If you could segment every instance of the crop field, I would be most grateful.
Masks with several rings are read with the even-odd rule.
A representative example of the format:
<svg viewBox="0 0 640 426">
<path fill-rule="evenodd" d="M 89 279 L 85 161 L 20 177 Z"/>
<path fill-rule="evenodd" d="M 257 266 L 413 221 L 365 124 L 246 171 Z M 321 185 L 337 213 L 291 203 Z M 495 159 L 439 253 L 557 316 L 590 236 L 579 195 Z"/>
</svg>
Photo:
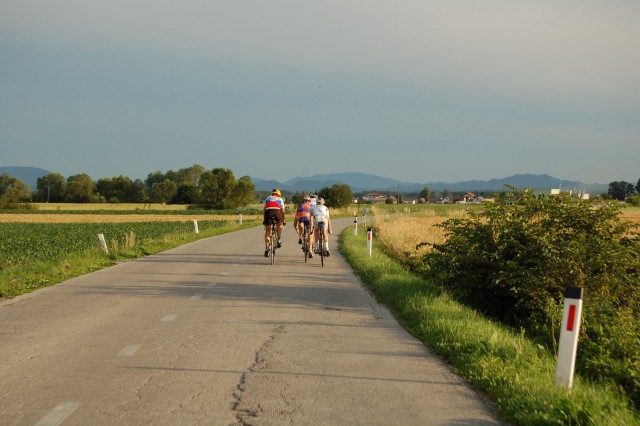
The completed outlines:
<svg viewBox="0 0 640 426">
<path fill-rule="evenodd" d="M 190 222 L 157 222 L 118 223 L 0 223 L 0 270 L 10 267 L 25 265 L 31 262 L 45 261 L 58 258 L 70 253 L 99 249 L 98 234 L 103 234 L 108 246 L 112 249 L 130 249 L 134 246 L 143 246 L 157 240 L 162 240 L 169 235 L 194 233 L 194 224 Z M 200 231 L 205 231 L 209 228 L 219 227 L 225 222 L 219 221 L 199 221 L 198 226 Z"/>
</svg>

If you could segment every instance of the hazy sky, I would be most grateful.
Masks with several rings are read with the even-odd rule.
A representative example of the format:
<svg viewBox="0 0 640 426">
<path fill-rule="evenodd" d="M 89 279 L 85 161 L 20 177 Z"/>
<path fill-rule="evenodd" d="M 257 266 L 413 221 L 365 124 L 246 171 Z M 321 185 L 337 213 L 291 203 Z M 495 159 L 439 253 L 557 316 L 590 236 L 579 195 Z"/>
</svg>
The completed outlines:
<svg viewBox="0 0 640 426">
<path fill-rule="evenodd" d="M 230 168 L 236 174 L 283 181 L 295 176 L 352 171 L 375 174 L 407 182 L 456 181 L 505 177 L 515 173 L 543 174 L 588 183 L 626 180 L 635 183 L 640 176 L 640 0 L 598 0 L 466 0 L 357 0 L 0 0 L 0 166 L 34 166 L 69 175 L 85 172 L 95 179 L 123 175 L 139 179 L 154 171 L 176 170 L 193 165 Z"/>
</svg>

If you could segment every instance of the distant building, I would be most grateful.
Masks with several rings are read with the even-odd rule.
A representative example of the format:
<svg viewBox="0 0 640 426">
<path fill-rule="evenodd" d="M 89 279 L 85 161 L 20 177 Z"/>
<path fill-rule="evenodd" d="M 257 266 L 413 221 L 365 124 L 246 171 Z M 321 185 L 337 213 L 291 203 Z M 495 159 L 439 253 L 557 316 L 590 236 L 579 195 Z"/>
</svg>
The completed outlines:
<svg viewBox="0 0 640 426">
<path fill-rule="evenodd" d="M 368 203 L 385 203 L 388 197 L 384 194 L 378 193 L 369 193 L 371 194 L 367 194 L 362 197 L 363 202 Z"/>
</svg>

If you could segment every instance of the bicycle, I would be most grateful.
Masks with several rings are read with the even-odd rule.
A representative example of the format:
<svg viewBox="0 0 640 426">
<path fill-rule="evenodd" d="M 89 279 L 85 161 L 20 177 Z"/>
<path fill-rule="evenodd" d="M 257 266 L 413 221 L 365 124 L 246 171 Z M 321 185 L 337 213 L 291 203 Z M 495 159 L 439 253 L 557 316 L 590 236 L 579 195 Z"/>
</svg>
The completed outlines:
<svg viewBox="0 0 640 426">
<path fill-rule="evenodd" d="M 272 266 L 275 262 L 275 258 L 277 247 L 278 240 L 277 235 L 277 225 L 278 221 L 273 217 L 271 219 L 271 231 L 269 243 L 269 253 L 271 264 Z"/>
<path fill-rule="evenodd" d="M 319 222 L 318 225 L 319 231 L 318 236 L 319 234 L 318 249 L 319 253 L 322 267 L 324 266 L 324 258 L 326 253 L 325 250 L 325 246 L 324 227 L 325 223 L 323 222 Z"/>
<path fill-rule="evenodd" d="M 307 262 L 309 254 L 309 237 L 310 233 L 309 224 L 305 223 L 303 227 L 303 232 L 301 236 L 302 242 L 302 249 L 304 253 L 305 263 Z"/>
</svg>

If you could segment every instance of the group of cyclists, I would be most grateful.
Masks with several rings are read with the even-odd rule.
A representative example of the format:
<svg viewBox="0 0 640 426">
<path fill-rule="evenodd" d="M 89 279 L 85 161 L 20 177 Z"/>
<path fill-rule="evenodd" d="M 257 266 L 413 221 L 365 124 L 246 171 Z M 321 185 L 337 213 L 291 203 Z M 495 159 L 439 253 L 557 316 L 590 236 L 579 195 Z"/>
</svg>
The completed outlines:
<svg viewBox="0 0 640 426">
<path fill-rule="evenodd" d="M 319 253 L 323 250 L 325 256 L 330 256 L 330 252 L 328 242 L 328 236 L 332 231 L 329 210 L 325 203 L 324 199 L 315 195 L 305 195 L 302 202 L 297 208 L 294 218 L 293 226 L 298 238 L 298 244 L 302 244 L 302 239 L 306 227 L 307 230 L 307 246 L 309 249 L 308 255 L 312 258 L 314 253 Z M 271 193 L 266 199 L 264 205 L 264 213 L 263 224 L 265 227 L 264 239 L 265 243 L 265 249 L 264 256 L 269 257 L 269 245 L 272 223 L 275 223 L 278 241 L 276 247 L 281 248 L 282 227 L 286 224 L 285 202 L 282 197 L 280 189 L 274 188 Z M 318 247 L 317 241 L 319 241 L 320 223 L 324 224 L 322 227 L 324 235 L 324 247 Z"/>
</svg>

